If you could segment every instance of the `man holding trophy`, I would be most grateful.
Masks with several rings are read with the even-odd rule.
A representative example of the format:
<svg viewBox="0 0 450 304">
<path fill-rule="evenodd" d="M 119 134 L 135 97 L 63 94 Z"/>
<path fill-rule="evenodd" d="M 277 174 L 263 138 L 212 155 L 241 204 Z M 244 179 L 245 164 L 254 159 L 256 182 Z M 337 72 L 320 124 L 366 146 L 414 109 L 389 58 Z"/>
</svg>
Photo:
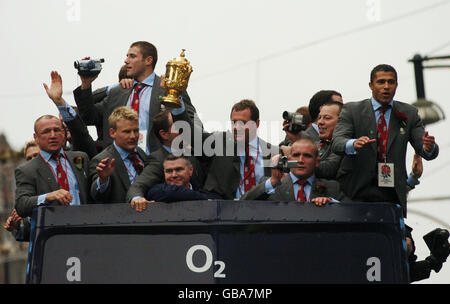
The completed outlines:
<svg viewBox="0 0 450 304">
<path fill-rule="evenodd" d="M 134 79 L 132 88 L 124 88 L 120 86 L 113 88 L 105 99 L 98 103 L 94 104 L 92 96 L 91 84 L 95 80 L 97 76 L 92 77 L 80 76 L 82 82 L 81 89 L 84 96 L 83 101 L 77 104 L 82 119 L 88 125 L 102 124 L 103 130 L 103 137 L 106 144 L 111 144 L 112 140 L 109 134 L 109 129 L 108 118 L 115 108 L 122 106 L 132 107 L 138 114 L 139 118 L 139 129 L 140 135 L 138 144 L 148 155 L 160 148 L 161 144 L 152 131 L 153 123 L 153 118 L 162 110 L 161 97 L 167 94 L 161 85 L 161 78 L 155 74 L 154 70 L 157 62 L 157 48 L 152 44 L 145 41 L 138 41 L 132 43 L 127 53 L 127 57 L 125 61 L 127 76 Z M 196 111 L 190 100 L 188 95 L 184 90 L 179 97 L 169 88 L 170 103 L 166 104 L 171 107 L 174 118 L 185 111 L 189 115 L 193 116 Z M 177 97 L 179 100 L 172 100 Z"/>
</svg>

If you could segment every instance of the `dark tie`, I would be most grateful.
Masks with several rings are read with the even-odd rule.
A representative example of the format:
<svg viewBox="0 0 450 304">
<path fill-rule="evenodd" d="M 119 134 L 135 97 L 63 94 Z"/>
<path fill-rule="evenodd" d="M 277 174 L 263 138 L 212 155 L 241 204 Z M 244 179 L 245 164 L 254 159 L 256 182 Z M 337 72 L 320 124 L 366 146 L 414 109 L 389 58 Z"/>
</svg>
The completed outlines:
<svg viewBox="0 0 450 304">
<path fill-rule="evenodd" d="M 71 191 L 69 189 L 69 185 L 67 175 L 65 171 L 63 170 L 60 159 L 61 157 L 60 153 L 59 152 L 55 154 L 52 154 L 52 159 L 54 159 L 56 161 L 57 165 L 56 170 L 57 180 L 59 185 L 61 189 L 63 189 L 67 191 Z"/>
<path fill-rule="evenodd" d="M 143 170 L 144 166 L 142 162 L 138 157 L 136 152 L 131 152 L 128 156 L 128 157 L 132 162 L 132 164 L 138 175 L 141 174 L 142 170 Z"/>
<path fill-rule="evenodd" d="M 377 137 L 378 155 L 378 159 L 380 162 L 384 162 L 387 152 L 387 145 L 388 133 L 387 124 L 384 116 L 385 112 L 389 107 L 389 106 L 385 107 L 381 107 L 379 108 L 380 114 L 380 116 L 377 123 L 377 131 L 378 129 Z"/>
<path fill-rule="evenodd" d="M 250 156 L 249 151 L 249 147 L 247 144 L 245 147 L 245 151 L 246 157 L 245 155 L 244 170 L 244 188 L 245 192 L 247 192 L 253 188 L 256 184 L 255 168 L 255 164 L 252 156 Z"/>
<path fill-rule="evenodd" d="M 133 89 L 133 98 L 131 104 L 131 108 L 136 111 L 136 112 L 139 116 L 139 107 L 140 99 L 139 95 L 141 91 L 145 86 L 145 84 L 139 83 L 135 85 Z"/>
<path fill-rule="evenodd" d="M 300 187 L 297 194 L 297 201 L 303 203 L 307 201 L 306 196 L 304 189 L 304 186 L 309 183 L 308 182 L 307 180 L 297 180 L 297 182 L 300 186 Z"/>
</svg>

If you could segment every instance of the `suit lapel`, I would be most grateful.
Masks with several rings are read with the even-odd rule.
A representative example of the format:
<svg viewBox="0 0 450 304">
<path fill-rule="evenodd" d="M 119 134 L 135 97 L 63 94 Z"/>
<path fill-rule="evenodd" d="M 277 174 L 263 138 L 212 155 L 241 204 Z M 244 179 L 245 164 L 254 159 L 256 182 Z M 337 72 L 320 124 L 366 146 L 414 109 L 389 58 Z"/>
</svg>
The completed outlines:
<svg viewBox="0 0 450 304">
<path fill-rule="evenodd" d="M 278 199 L 280 200 L 295 201 L 295 195 L 292 180 L 290 176 L 291 175 L 288 175 L 282 179 L 281 185 L 277 188 L 276 192 L 278 192 Z"/>
<path fill-rule="evenodd" d="M 364 107 L 362 113 L 361 118 L 363 129 L 363 133 L 366 133 L 366 137 L 367 136 L 371 139 L 377 139 L 377 127 L 375 119 L 375 114 L 373 110 L 372 104 L 370 99 L 367 99 L 364 103 Z M 377 142 L 369 144 L 376 153 L 377 151 Z"/>
<path fill-rule="evenodd" d="M 149 133 L 152 125 L 152 118 L 157 115 L 160 112 L 161 104 L 159 96 L 164 96 L 165 94 L 164 90 L 160 87 L 160 79 L 161 78 L 156 75 L 153 83 L 151 96 L 150 101 L 149 122 L 149 129 L 148 131 Z"/>
<path fill-rule="evenodd" d="M 55 176 L 51 169 L 47 166 L 50 166 L 46 164 L 45 159 L 44 161 L 40 155 L 38 157 L 39 161 L 37 164 L 38 166 L 37 171 L 43 180 L 47 182 L 52 192 L 60 189 Z"/>
<path fill-rule="evenodd" d="M 81 169 L 78 169 L 75 163 L 74 164 L 74 159 L 76 156 L 71 151 L 67 151 L 65 152 L 66 154 L 67 160 L 74 174 L 77 181 L 80 193 L 80 202 L 83 203 L 87 203 L 87 191 L 86 193 L 87 185 L 87 178 L 86 173 L 84 170 L 84 163 Z"/>
<path fill-rule="evenodd" d="M 119 179 L 123 184 L 126 190 L 127 189 L 131 186 L 129 178 L 128 173 L 128 171 L 120 155 L 114 146 L 115 145 L 112 145 L 107 148 L 111 150 L 108 152 L 112 155 L 112 159 L 113 158 L 120 161 L 116 161 L 115 166 L 116 164 L 116 167 L 114 171 L 117 175 Z"/>
<path fill-rule="evenodd" d="M 398 120 L 395 116 L 394 112 L 398 111 L 398 102 L 394 101 L 390 116 L 389 125 L 388 139 L 387 148 L 386 152 L 389 153 L 390 147 L 399 133 L 400 127 Z"/>
</svg>

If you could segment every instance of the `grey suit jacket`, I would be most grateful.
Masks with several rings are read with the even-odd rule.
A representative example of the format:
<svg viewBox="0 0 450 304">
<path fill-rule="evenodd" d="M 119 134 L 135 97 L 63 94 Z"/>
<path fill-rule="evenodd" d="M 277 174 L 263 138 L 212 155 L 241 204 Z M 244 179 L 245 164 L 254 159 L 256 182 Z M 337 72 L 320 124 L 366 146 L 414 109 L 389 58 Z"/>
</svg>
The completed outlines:
<svg viewBox="0 0 450 304">
<path fill-rule="evenodd" d="M 332 152 L 331 148 L 331 144 L 323 147 L 319 149 L 320 165 L 316 168 L 315 173 L 316 177 L 320 178 L 329 179 L 335 180 L 342 158 L 343 157 Z"/>
<path fill-rule="evenodd" d="M 206 166 L 208 171 L 204 186 L 204 190 L 215 193 L 227 200 L 232 200 L 235 198 L 237 189 L 238 189 L 241 177 L 240 174 L 240 157 L 235 154 L 234 156 L 227 156 L 224 149 L 223 156 L 218 155 L 214 155 L 208 159 Z M 272 145 L 259 138 L 260 144 L 263 150 L 263 163 L 267 165 L 264 169 L 264 176 L 271 176 L 270 160 L 274 153 L 271 153 L 272 149 Z M 230 146 L 233 146 L 234 141 L 232 133 L 225 132 L 227 133 L 222 133 L 225 141 L 232 142 Z M 278 151 L 278 147 L 274 147 L 274 150 Z M 226 142 L 223 149 L 227 146 Z"/>
<path fill-rule="evenodd" d="M 91 180 L 90 194 L 94 201 L 94 203 L 126 203 L 126 194 L 131 185 L 129 178 L 128 172 L 120 155 L 114 145 L 110 145 L 97 155 L 90 161 L 89 168 L 90 182 Z M 99 162 L 107 157 L 115 159 L 115 168 L 113 173 L 110 177 L 109 185 L 104 193 L 100 193 L 97 189 L 97 183 L 98 175 L 96 169 Z M 144 165 L 148 165 L 148 158 L 144 151 L 138 147 L 136 150 L 140 158 L 144 161 Z"/>
<path fill-rule="evenodd" d="M 275 193 L 268 195 L 265 191 L 264 186 L 266 179 L 262 181 L 255 187 L 244 195 L 240 200 L 258 200 L 281 201 L 296 201 L 292 180 L 289 174 L 282 179 L 280 184 L 275 189 Z M 312 199 L 318 197 L 331 197 L 339 201 L 344 202 L 349 201 L 347 197 L 340 191 L 339 183 L 335 181 L 316 178 L 312 187 L 309 199 Z"/>
<path fill-rule="evenodd" d="M 368 201 L 382 191 L 377 185 L 377 143 L 372 143 L 359 150 L 356 155 L 345 155 L 345 144 L 350 139 L 356 139 L 362 136 L 367 136 L 371 139 L 377 139 L 377 130 L 375 116 L 370 99 L 362 100 L 364 101 L 345 103 L 333 134 L 332 151 L 344 156 L 337 175 L 338 180 L 344 193 L 353 200 Z M 387 148 L 387 162 L 394 163 L 394 172 L 395 192 L 399 201 L 391 203 L 400 203 L 406 217 L 406 186 L 407 174 L 405 160 L 408 141 L 417 153 L 427 160 L 435 159 L 440 151 L 437 143 L 432 155 L 428 157 L 424 152 L 422 138 L 424 134 L 424 128 L 416 108 L 408 104 L 394 100 L 389 123 L 389 130 Z M 395 112 L 403 112 L 407 117 L 406 126 L 402 127 L 401 122 L 396 116 Z"/>
<path fill-rule="evenodd" d="M 52 192 L 61 189 L 53 173 L 39 154 L 37 157 L 21 165 L 15 170 L 16 188 L 16 200 L 15 207 L 19 215 L 23 218 L 32 215 L 33 208 L 37 206 L 37 199 L 39 195 Z M 67 159 L 73 171 L 78 183 L 80 194 L 80 202 L 85 205 L 89 200 L 88 189 L 88 180 L 87 176 L 89 159 L 86 153 L 77 151 L 66 151 Z M 77 168 L 74 162 L 75 157 L 81 156 L 83 160 L 83 165 L 81 169 Z M 52 202 L 48 204 L 60 204 L 56 201 Z"/>
<path fill-rule="evenodd" d="M 126 105 L 130 96 L 132 89 L 125 89 L 120 86 L 112 88 L 107 96 L 100 102 L 94 104 L 91 91 L 90 89 L 84 90 L 83 97 L 77 100 L 77 104 L 81 116 L 84 122 L 88 125 L 102 125 L 103 131 L 103 140 L 106 145 L 112 144 L 112 140 L 109 134 L 109 127 L 108 118 L 115 108 Z M 153 119 L 161 110 L 160 96 L 165 96 L 166 92 L 160 87 L 160 77 L 155 76 L 150 101 L 149 124 L 147 132 L 147 142 L 151 152 L 158 150 L 162 146 L 152 130 L 153 124 Z M 185 106 L 185 110 L 188 115 L 192 115 L 196 112 L 187 93 L 183 93 L 182 95 Z"/>
<path fill-rule="evenodd" d="M 317 146 L 320 142 L 319 134 L 317 132 L 314 128 L 315 127 L 311 126 L 310 127 L 303 132 L 302 132 L 301 136 L 302 138 L 306 138 L 310 139 L 316 143 Z"/>
</svg>

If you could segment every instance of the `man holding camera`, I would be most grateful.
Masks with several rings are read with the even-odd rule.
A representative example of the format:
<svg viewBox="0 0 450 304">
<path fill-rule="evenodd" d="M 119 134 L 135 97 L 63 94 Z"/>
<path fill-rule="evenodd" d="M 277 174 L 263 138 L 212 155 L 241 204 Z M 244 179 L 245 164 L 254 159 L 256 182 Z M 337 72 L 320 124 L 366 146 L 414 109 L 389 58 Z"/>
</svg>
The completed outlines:
<svg viewBox="0 0 450 304">
<path fill-rule="evenodd" d="M 319 166 L 320 160 L 318 156 L 318 149 L 314 142 L 310 139 L 302 138 L 292 144 L 291 152 L 288 157 L 288 160 L 297 161 L 297 168 L 291 168 L 289 174 L 284 177 L 280 169 L 276 168 L 272 168 L 271 177 L 260 183 L 241 198 L 244 200 L 262 200 L 285 201 L 311 202 L 319 206 L 332 202 L 344 201 L 348 200 L 339 189 L 339 184 L 335 181 L 316 178 L 314 171 Z M 273 158 L 273 165 L 278 164 L 279 155 Z"/>
<path fill-rule="evenodd" d="M 139 122 L 140 141 L 139 146 L 148 154 L 159 149 L 162 146 L 152 131 L 152 121 L 156 114 L 160 112 L 161 108 L 160 97 L 166 95 L 165 91 L 161 86 L 161 78 L 154 73 L 155 66 L 157 62 L 157 48 L 152 44 L 145 41 L 137 41 L 130 45 L 125 62 L 127 71 L 127 76 L 134 79 L 133 87 L 128 89 L 118 86 L 112 88 L 107 96 L 101 102 L 94 104 L 91 92 L 91 84 L 96 77 L 87 77 L 81 76 L 82 85 L 81 90 L 87 90 L 82 102 L 77 104 L 82 118 L 87 125 L 102 125 L 103 131 L 104 144 L 111 144 L 112 140 L 109 134 L 108 118 L 114 109 L 120 106 L 125 106 L 133 108 L 138 114 Z M 192 117 L 196 111 L 191 102 L 187 93 L 183 93 L 180 99 L 182 107 L 178 109 L 173 109 L 172 112 L 175 115 L 185 111 Z"/>
</svg>

